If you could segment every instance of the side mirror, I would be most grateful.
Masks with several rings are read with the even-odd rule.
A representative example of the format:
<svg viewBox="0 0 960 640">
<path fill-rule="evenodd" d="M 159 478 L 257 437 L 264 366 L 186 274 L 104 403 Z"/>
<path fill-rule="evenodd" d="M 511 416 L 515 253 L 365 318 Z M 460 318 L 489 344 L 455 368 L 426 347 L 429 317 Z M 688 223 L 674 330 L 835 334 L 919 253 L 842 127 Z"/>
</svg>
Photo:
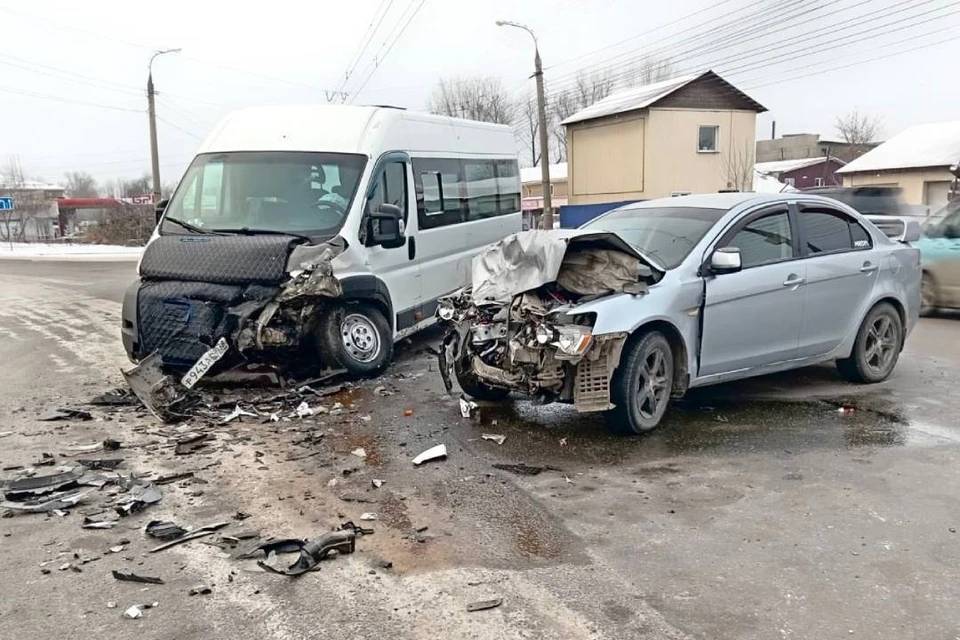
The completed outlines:
<svg viewBox="0 0 960 640">
<path fill-rule="evenodd" d="M 715 274 L 733 273 L 741 270 L 742 265 L 740 251 L 738 247 L 723 247 L 715 250 L 711 256 L 710 265 L 711 271 Z"/>
<path fill-rule="evenodd" d="M 157 203 L 155 210 L 156 223 L 159 223 L 167 205 L 169 204 L 169 199 L 164 199 Z"/>
<path fill-rule="evenodd" d="M 385 248 L 395 248 L 403 246 L 406 240 L 402 229 L 403 222 L 401 210 L 397 206 L 382 202 L 375 211 L 369 212 L 367 216 L 367 246 L 381 246 Z"/>
</svg>

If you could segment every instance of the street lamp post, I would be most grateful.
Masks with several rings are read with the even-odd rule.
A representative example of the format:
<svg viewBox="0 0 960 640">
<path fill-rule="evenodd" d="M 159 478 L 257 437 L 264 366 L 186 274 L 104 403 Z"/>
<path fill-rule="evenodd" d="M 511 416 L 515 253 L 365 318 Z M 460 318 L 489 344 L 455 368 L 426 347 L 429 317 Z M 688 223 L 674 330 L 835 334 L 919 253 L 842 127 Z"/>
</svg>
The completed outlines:
<svg viewBox="0 0 960 640">
<path fill-rule="evenodd" d="M 542 228 L 547 229 L 553 229 L 553 218 L 552 199 L 550 191 L 549 153 L 545 98 L 542 66 L 536 37 L 532 30 L 521 24 L 508 21 L 499 20 L 495 22 L 499 26 L 507 26 L 521 29 L 530 34 L 533 39 L 535 47 L 535 73 L 538 109 L 540 148 L 541 152 L 540 158 L 542 185 L 543 209 Z"/>
<path fill-rule="evenodd" d="M 151 156 L 152 174 L 152 197 L 154 204 L 159 203 L 162 198 L 159 168 L 159 159 L 157 138 L 155 104 L 155 97 L 154 86 L 152 76 L 152 66 L 154 59 L 163 54 L 180 52 L 182 49 L 177 48 L 173 49 L 158 50 L 151 57 L 148 66 L 148 81 L 147 86 L 148 108 L 149 125 Z"/>
</svg>

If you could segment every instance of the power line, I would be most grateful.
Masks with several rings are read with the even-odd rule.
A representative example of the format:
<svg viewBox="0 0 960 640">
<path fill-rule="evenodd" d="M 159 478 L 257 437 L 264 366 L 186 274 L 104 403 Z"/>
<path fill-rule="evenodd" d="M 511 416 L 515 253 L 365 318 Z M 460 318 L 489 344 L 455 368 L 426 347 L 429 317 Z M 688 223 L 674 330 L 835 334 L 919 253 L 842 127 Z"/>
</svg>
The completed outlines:
<svg viewBox="0 0 960 640">
<path fill-rule="evenodd" d="M 379 29 L 384 19 L 392 6 L 394 0 L 381 0 L 362 38 L 355 56 L 351 56 L 352 64 L 348 64 L 343 80 L 339 87 L 339 91 L 342 93 L 345 86 L 351 77 L 367 48 Z M 387 8 L 380 13 L 385 3 Z M 377 19 L 377 14 L 381 14 L 378 22 Z M 376 26 L 374 27 L 374 21 L 376 21 Z"/>
<path fill-rule="evenodd" d="M 374 57 L 374 65 L 370 72 L 356 91 L 352 95 L 350 100 L 351 104 L 355 99 L 363 90 L 366 85 L 375 73 L 384 59 L 388 56 L 391 51 L 424 4 L 427 0 L 420 0 L 420 2 L 416 7 L 395 37 L 386 50 L 380 58 Z M 413 5 L 413 1 L 408 7 Z M 388 44 L 385 40 L 384 45 Z"/>
<path fill-rule="evenodd" d="M 16 94 L 65 103 L 96 107 L 106 109 L 143 114 L 143 110 L 127 108 L 84 101 L 80 101 L 53 95 L 45 94 L 8 87 L 0 86 L 0 91 L 10 92 Z"/>
<path fill-rule="evenodd" d="M 156 116 L 157 120 L 158 120 L 179 131 L 189 136 L 202 141 L 203 139 L 201 136 L 184 128 L 169 120 L 160 116 Z"/>
</svg>

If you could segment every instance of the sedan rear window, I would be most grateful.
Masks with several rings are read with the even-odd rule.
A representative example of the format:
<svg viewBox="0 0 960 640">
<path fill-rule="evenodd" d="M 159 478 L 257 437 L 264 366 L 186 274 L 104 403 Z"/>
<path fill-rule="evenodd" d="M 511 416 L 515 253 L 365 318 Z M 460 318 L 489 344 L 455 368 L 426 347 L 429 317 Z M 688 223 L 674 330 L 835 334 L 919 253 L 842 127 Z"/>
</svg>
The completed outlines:
<svg viewBox="0 0 960 640">
<path fill-rule="evenodd" d="M 666 269 L 676 268 L 686 257 L 693 248 L 727 211 L 726 209 L 685 207 L 634 207 L 615 210 L 585 224 L 582 228 L 614 232 L 643 253 L 660 261 Z"/>
</svg>

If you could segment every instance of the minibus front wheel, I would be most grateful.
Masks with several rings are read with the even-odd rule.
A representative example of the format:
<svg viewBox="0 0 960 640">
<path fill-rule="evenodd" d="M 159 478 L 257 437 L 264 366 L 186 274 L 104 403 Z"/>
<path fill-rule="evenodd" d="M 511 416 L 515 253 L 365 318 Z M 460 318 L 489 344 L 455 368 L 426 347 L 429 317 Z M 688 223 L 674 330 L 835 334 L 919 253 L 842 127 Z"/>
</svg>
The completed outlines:
<svg viewBox="0 0 960 640">
<path fill-rule="evenodd" d="M 328 366 L 346 369 L 350 374 L 360 377 L 370 377 L 377 376 L 385 370 L 391 361 L 393 353 L 393 342 L 391 328 L 385 317 L 375 306 L 361 302 L 330 305 L 319 318 L 318 329 L 318 338 L 321 357 Z"/>
</svg>

